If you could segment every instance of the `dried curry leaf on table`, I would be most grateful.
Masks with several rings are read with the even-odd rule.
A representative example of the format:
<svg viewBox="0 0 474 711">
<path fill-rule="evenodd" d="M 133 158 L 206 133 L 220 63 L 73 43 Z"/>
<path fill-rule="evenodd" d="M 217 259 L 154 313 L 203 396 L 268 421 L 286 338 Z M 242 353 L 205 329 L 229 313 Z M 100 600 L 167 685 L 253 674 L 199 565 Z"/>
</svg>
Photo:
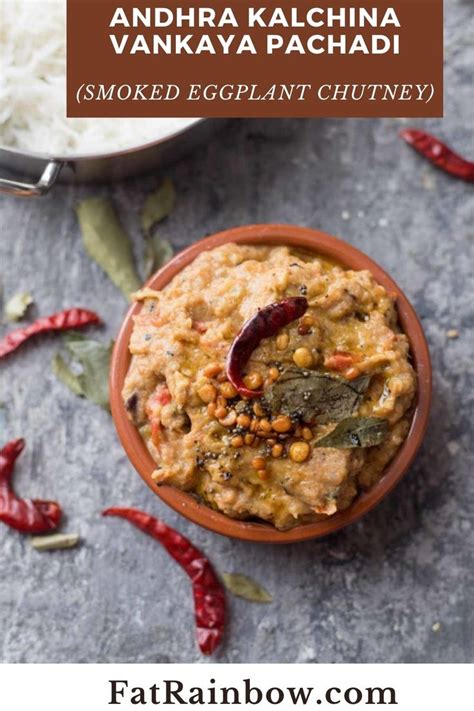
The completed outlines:
<svg viewBox="0 0 474 711">
<path fill-rule="evenodd" d="M 173 249 L 170 243 L 165 239 L 156 234 L 147 238 L 146 239 L 144 253 L 144 262 L 145 278 L 149 278 L 153 274 L 162 266 L 172 258 L 173 254 Z"/>
<path fill-rule="evenodd" d="M 377 417 L 356 417 L 349 417 L 339 422 L 335 429 L 315 443 L 314 447 L 325 447 L 346 449 L 350 448 L 371 447 L 376 446 L 382 443 L 388 433 L 389 429 L 387 420 Z"/>
<path fill-rule="evenodd" d="M 144 203 L 141 213 L 141 224 L 145 237 L 144 260 L 146 278 L 151 275 L 172 257 L 173 251 L 171 244 L 154 230 L 155 226 L 164 220 L 171 212 L 174 206 L 176 198 L 176 193 L 173 184 L 170 179 L 165 179 L 159 188 L 150 194 L 149 194 Z"/>
<path fill-rule="evenodd" d="M 323 424 L 331 422 L 338 422 L 351 415 L 359 404 L 369 385 L 370 376 L 362 376 L 351 381 L 325 373 L 291 366 L 284 371 L 280 377 L 265 393 L 265 399 L 273 413 L 283 412 L 287 414 L 297 413 L 304 422 L 312 422 L 317 417 L 318 423 Z"/>
<path fill-rule="evenodd" d="M 80 368 L 80 372 L 76 373 L 60 354 L 56 354 L 53 364 L 53 369 L 57 377 L 75 394 L 84 397 L 105 409 L 109 410 L 109 394 L 108 381 L 110 361 L 113 345 L 113 340 L 108 344 L 85 338 L 80 334 L 69 334 L 63 339 L 71 362 L 76 363 Z"/>
<path fill-rule="evenodd" d="M 79 363 L 82 369 L 80 380 L 86 398 L 106 409 L 109 409 L 109 390 L 108 385 L 110 361 L 113 347 L 113 340 L 106 344 L 83 337 L 79 334 L 71 334 L 65 339 L 66 347 L 73 360 Z"/>
<path fill-rule="evenodd" d="M 142 285 L 136 269 L 131 241 L 121 224 L 110 200 L 102 198 L 90 198 L 80 202 L 76 207 L 76 212 L 79 222 L 85 247 L 88 254 L 103 270 L 117 287 L 121 289 L 128 300 L 132 292 L 136 291 Z"/>
<path fill-rule="evenodd" d="M 146 234 L 150 233 L 153 227 L 158 223 L 164 220 L 171 212 L 174 206 L 176 199 L 176 192 L 173 184 L 171 180 L 167 178 L 163 182 L 159 188 L 148 195 L 144 203 L 141 213 L 141 223 L 143 230 Z"/>
<path fill-rule="evenodd" d="M 53 372 L 58 379 L 76 395 L 83 397 L 85 397 L 85 394 L 83 390 L 79 376 L 73 372 L 60 353 L 56 353 L 53 359 L 52 364 Z"/>
<path fill-rule="evenodd" d="M 249 601 L 261 603 L 270 603 L 274 600 L 265 588 L 248 576 L 236 573 L 229 573 L 223 572 L 221 574 L 225 587 L 233 594 Z"/>
<path fill-rule="evenodd" d="M 17 321 L 22 319 L 25 315 L 29 307 L 33 302 L 33 296 L 28 292 L 19 292 L 15 294 L 6 302 L 4 311 L 5 317 L 8 321 Z"/>
</svg>

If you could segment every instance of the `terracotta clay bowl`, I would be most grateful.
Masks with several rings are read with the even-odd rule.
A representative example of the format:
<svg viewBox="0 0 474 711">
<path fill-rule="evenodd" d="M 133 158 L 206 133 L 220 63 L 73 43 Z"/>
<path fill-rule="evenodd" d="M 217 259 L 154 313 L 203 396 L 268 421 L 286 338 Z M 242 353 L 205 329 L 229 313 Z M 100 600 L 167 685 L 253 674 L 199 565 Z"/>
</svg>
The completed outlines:
<svg viewBox="0 0 474 711">
<path fill-rule="evenodd" d="M 431 367 L 429 351 L 421 325 L 413 308 L 402 291 L 386 272 L 368 257 L 353 246 L 320 231 L 295 226 L 277 225 L 253 225 L 234 228 L 200 240 L 177 255 L 147 282 L 147 286 L 160 291 L 181 270 L 193 261 L 198 254 L 229 242 L 260 244 L 285 244 L 310 250 L 355 270 L 368 269 L 379 283 L 396 296 L 400 324 L 410 341 L 412 359 L 418 378 L 418 397 L 409 433 L 407 438 L 377 484 L 368 491 L 360 494 L 348 509 L 319 522 L 299 525 L 288 531 L 279 531 L 269 524 L 232 519 L 200 503 L 188 494 L 169 486 L 156 486 L 151 477 L 155 464 L 136 428 L 129 420 L 121 396 L 122 387 L 130 363 L 129 342 L 133 326 L 133 317 L 142 309 L 140 304 L 133 305 L 127 314 L 117 339 L 112 358 L 110 380 L 111 404 L 113 418 L 122 444 L 133 465 L 147 484 L 163 501 L 188 519 L 212 531 L 234 538 L 257 542 L 274 543 L 287 543 L 325 536 L 359 519 L 377 505 L 395 486 L 407 472 L 423 439 L 427 425 L 431 398 Z"/>
</svg>

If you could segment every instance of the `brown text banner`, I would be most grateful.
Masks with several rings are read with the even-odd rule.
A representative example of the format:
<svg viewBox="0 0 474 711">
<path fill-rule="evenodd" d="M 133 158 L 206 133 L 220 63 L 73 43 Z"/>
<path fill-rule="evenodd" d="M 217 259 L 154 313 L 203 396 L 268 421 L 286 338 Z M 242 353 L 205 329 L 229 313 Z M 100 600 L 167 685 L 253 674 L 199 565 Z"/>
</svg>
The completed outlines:
<svg viewBox="0 0 474 711">
<path fill-rule="evenodd" d="M 250 2 L 243 0 L 179 0 L 158 2 L 131 0 L 68 0 L 68 57 L 67 116 L 102 117 L 204 116 L 208 117 L 441 116 L 443 111 L 443 0 L 318 0 Z"/>
</svg>

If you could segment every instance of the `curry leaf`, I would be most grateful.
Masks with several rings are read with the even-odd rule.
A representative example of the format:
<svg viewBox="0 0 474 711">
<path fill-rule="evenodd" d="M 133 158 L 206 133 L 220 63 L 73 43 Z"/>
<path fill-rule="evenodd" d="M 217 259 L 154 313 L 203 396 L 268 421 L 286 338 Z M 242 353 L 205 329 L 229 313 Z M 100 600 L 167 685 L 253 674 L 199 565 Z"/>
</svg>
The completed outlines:
<svg viewBox="0 0 474 711">
<path fill-rule="evenodd" d="M 318 423 L 338 422 L 351 415 L 359 404 L 368 387 L 370 380 L 370 376 L 362 376 L 351 381 L 325 373 L 291 366 L 284 371 L 280 377 L 265 393 L 265 399 L 274 413 L 283 412 L 287 414 L 294 415 L 306 422 L 313 422 L 317 416 Z"/>
<path fill-rule="evenodd" d="M 106 409 L 109 409 L 109 397 L 108 382 L 109 368 L 113 342 L 106 344 L 86 338 L 81 334 L 69 334 L 64 340 L 71 361 L 75 363 L 81 370 L 77 375 L 58 353 L 53 361 L 53 369 L 58 378 L 75 394 L 84 397 Z"/>
<path fill-rule="evenodd" d="M 79 203 L 76 207 L 76 212 L 81 229 L 84 245 L 90 257 L 95 260 L 116 286 L 121 289 L 127 298 L 140 287 L 141 281 L 137 274 L 133 255 L 132 244 L 127 234 L 120 223 L 112 204 L 109 200 L 101 198 L 89 198 Z"/>
<path fill-rule="evenodd" d="M 226 573 L 222 573 L 222 578 L 226 588 L 232 593 L 249 601 L 261 603 L 270 603 L 273 599 L 271 595 L 259 584 L 251 578 L 245 575 L 236 573 Z"/>
<path fill-rule="evenodd" d="M 7 302 L 4 310 L 6 319 L 9 321 L 17 321 L 23 318 L 28 308 L 33 302 L 33 298 L 31 294 L 27 292 L 20 292 L 13 295 Z"/>
<path fill-rule="evenodd" d="M 144 203 L 141 213 L 141 224 L 145 237 L 145 247 L 144 254 L 145 270 L 146 276 L 149 276 L 172 257 L 173 251 L 170 243 L 158 234 L 154 232 L 154 227 L 165 219 L 171 212 L 175 204 L 176 194 L 173 184 L 170 179 L 165 179 L 160 187 L 155 191 L 148 195 Z"/>
<path fill-rule="evenodd" d="M 377 417 L 348 417 L 340 422 L 333 431 L 315 443 L 315 447 L 347 448 L 370 447 L 378 445 L 384 440 L 389 430 L 388 424 L 387 420 Z"/>
</svg>

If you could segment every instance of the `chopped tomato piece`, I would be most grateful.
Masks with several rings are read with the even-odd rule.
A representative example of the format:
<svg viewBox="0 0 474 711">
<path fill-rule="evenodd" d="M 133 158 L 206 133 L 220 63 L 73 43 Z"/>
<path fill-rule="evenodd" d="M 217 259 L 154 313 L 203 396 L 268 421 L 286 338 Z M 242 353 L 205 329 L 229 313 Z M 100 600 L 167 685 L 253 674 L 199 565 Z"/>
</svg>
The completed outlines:
<svg viewBox="0 0 474 711">
<path fill-rule="evenodd" d="M 194 323 L 193 321 L 193 327 L 198 333 L 202 334 L 206 333 L 207 329 L 208 329 L 207 325 L 203 322 L 199 321 L 195 321 Z"/>
<path fill-rule="evenodd" d="M 346 352 L 340 351 L 336 351 L 330 356 L 325 358 L 324 363 L 325 367 L 333 370 L 340 371 L 344 370 L 352 366 L 357 360 L 356 355 Z"/>
<path fill-rule="evenodd" d="M 169 404 L 171 401 L 171 394 L 166 384 L 159 384 L 156 388 L 154 392 L 147 401 L 146 410 L 147 416 L 151 422 L 155 417 L 159 417 L 162 407 Z"/>
<path fill-rule="evenodd" d="M 156 388 L 153 394 L 150 398 L 149 402 L 152 406 L 156 404 L 163 406 L 169 404 L 171 401 L 171 395 L 169 390 L 166 384 L 159 384 Z"/>
<path fill-rule="evenodd" d="M 155 446 L 159 447 L 161 440 L 161 425 L 159 421 L 159 420 L 154 419 L 151 423 L 151 438 Z"/>
<path fill-rule="evenodd" d="M 158 403 L 162 405 L 166 405 L 170 403 L 171 401 L 171 395 L 167 387 L 168 386 L 162 386 L 159 390 L 157 389 L 156 395 L 156 399 Z"/>
</svg>

